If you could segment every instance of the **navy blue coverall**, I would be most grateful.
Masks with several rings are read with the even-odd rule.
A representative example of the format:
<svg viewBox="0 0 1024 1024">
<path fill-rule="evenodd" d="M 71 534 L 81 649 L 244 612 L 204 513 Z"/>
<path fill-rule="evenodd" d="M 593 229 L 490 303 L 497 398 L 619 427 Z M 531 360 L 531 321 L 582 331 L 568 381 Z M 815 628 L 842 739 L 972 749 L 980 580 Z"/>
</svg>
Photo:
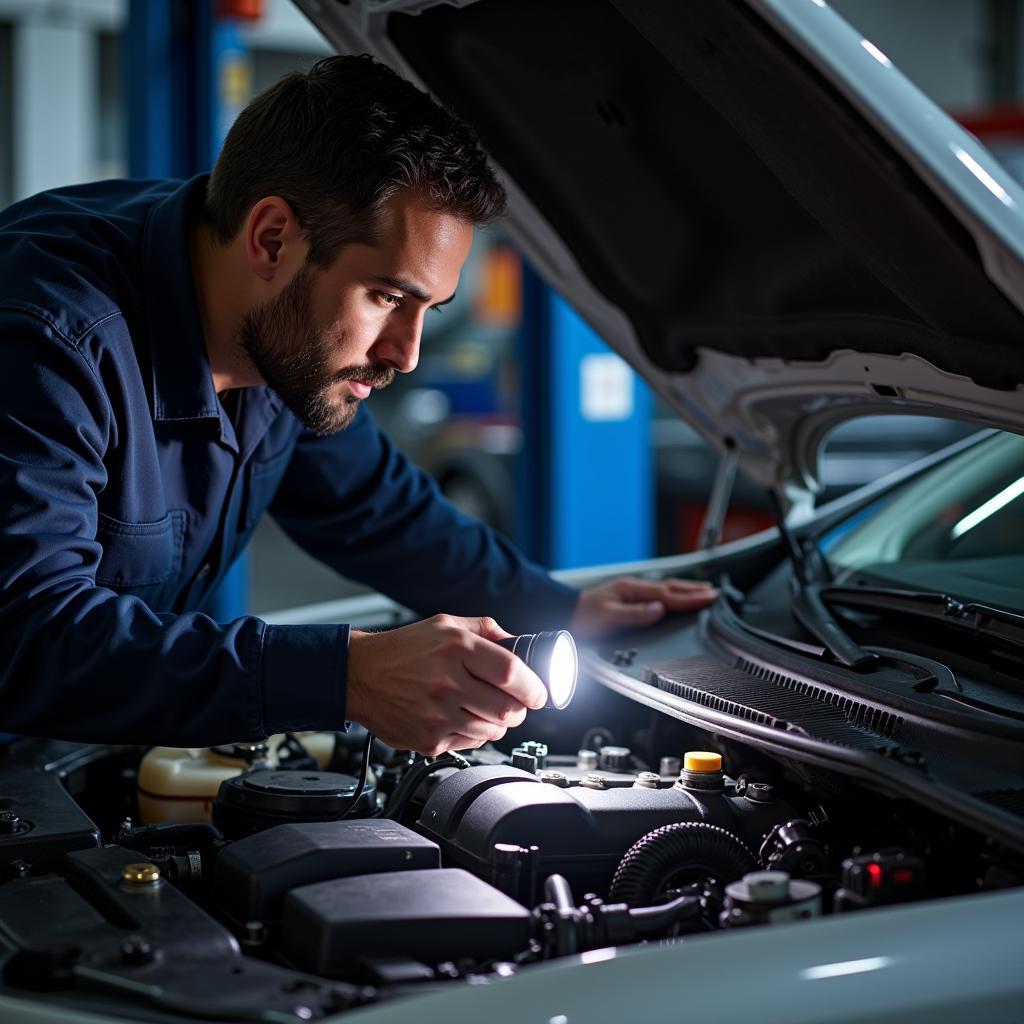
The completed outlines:
<svg viewBox="0 0 1024 1024">
<path fill-rule="evenodd" d="M 343 728 L 348 632 L 346 625 L 270 625 L 251 615 L 222 624 L 202 612 L 203 604 L 244 547 L 266 509 L 305 550 L 351 579 L 366 583 L 419 613 L 490 614 L 513 633 L 565 625 L 578 598 L 483 525 L 460 514 L 376 426 L 364 407 L 348 430 L 327 438 L 308 433 L 269 387 L 241 389 L 230 415 L 214 391 L 192 278 L 186 229 L 203 200 L 205 177 L 187 181 L 110 181 L 42 193 L 0 212 L 0 731 L 88 741 L 205 745 L 293 730 Z"/>
</svg>

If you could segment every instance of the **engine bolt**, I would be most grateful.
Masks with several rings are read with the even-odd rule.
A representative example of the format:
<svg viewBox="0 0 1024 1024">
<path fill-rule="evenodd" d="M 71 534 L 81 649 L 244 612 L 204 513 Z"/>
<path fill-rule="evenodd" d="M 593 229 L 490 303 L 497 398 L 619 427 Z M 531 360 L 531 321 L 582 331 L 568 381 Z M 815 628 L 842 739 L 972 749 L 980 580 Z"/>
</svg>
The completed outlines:
<svg viewBox="0 0 1024 1024">
<path fill-rule="evenodd" d="M 604 778 L 600 773 L 592 772 L 586 775 L 580 782 L 580 787 L 597 790 L 602 790 L 607 789 Z"/>
<path fill-rule="evenodd" d="M 0 811 L 0 835 L 10 835 L 18 833 L 22 828 L 21 820 L 15 812 L 8 810 Z"/>
<path fill-rule="evenodd" d="M 161 874 L 159 867 L 151 862 L 126 864 L 122 869 L 121 876 L 123 882 L 129 885 L 142 887 L 155 885 L 160 880 Z"/>
<path fill-rule="evenodd" d="M 16 859 L 10 863 L 7 869 L 9 877 L 14 878 L 25 878 L 29 876 L 31 871 L 31 865 L 21 859 Z"/>
<path fill-rule="evenodd" d="M 599 750 L 600 766 L 603 770 L 618 771 L 629 771 L 632 755 L 630 748 L 616 745 L 605 745 Z"/>
<path fill-rule="evenodd" d="M 597 768 L 599 763 L 599 756 L 596 750 L 584 749 L 580 749 L 577 754 L 577 769 L 582 770 L 591 771 Z"/>
<path fill-rule="evenodd" d="M 659 789 L 661 779 L 659 774 L 649 771 L 645 771 L 638 774 L 633 784 L 635 788 Z"/>
<path fill-rule="evenodd" d="M 151 962 L 155 958 L 151 943 L 143 937 L 135 935 L 126 939 L 121 946 L 121 958 L 123 963 L 130 966 L 142 966 Z"/>
<path fill-rule="evenodd" d="M 682 768 L 682 758 L 668 756 L 660 758 L 659 769 L 659 773 L 663 776 L 677 777 L 680 773 Z"/>
<path fill-rule="evenodd" d="M 565 775 L 560 772 L 552 770 L 545 770 L 538 773 L 539 781 L 563 788 L 568 786 L 568 781 Z"/>
</svg>

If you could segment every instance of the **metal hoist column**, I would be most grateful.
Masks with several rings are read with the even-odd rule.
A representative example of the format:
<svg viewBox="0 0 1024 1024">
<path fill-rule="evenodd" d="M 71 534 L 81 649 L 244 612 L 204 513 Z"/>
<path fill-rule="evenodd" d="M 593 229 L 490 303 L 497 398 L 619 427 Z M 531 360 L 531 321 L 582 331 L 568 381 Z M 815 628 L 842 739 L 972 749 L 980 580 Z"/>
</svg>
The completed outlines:
<svg viewBox="0 0 1024 1024">
<path fill-rule="evenodd" d="M 128 131 L 129 172 L 133 178 L 186 177 L 211 169 L 232 121 L 249 97 L 248 52 L 234 19 L 220 16 L 232 6 L 215 0 L 130 0 L 124 41 Z M 246 612 L 248 604 L 248 574 L 245 555 L 236 561 L 204 607 L 217 621 L 228 621 Z"/>
<path fill-rule="evenodd" d="M 521 543 L 528 554 L 549 568 L 566 568 L 646 558 L 652 556 L 654 528 L 653 454 L 650 443 L 651 394 L 644 383 L 620 357 L 611 351 L 586 323 L 526 265 L 523 272 L 523 314 L 518 338 L 521 372 L 523 447 L 519 472 Z"/>
</svg>

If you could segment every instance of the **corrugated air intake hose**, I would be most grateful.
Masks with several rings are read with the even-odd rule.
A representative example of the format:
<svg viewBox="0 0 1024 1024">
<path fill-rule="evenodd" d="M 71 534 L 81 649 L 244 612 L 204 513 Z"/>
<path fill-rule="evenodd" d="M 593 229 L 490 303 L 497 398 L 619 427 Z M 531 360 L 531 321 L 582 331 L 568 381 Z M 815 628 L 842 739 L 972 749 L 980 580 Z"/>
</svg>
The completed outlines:
<svg viewBox="0 0 1024 1024">
<path fill-rule="evenodd" d="M 667 825 L 647 833 L 626 852 L 614 875 L 609 892 L 609 901 L 648 906 L 664 898 L 667 884 L 673 876 L 685 874 L 691 882 L 703 877 L 713 877 L 723 885 L 736 880 L 759 867 L 756 856 L 736 835 L 720 827 L 701 822 L 684 822 Z"/>
</svg>

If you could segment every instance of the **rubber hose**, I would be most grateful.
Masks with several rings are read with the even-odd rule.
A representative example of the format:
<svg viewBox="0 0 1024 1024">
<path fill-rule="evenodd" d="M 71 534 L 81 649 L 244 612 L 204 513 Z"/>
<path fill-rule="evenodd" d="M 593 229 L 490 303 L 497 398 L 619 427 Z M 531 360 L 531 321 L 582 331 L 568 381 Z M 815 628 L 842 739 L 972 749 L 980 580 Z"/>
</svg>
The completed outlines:
<svg viewBox="0 0 1024 1024">
<path fill-rule="evenodd" d="M 419 785 L 431 774 L 445 767 L 453 767 L 461 769 L 469 766 L 469 762 L 456 752 L 450 751 L 440 755 L 437 759 L 421 760 L 409 768 L 393 791 L 383 814 L 385 818 L 400 821 Z"/>
<path fill-rule="evenodd" d="M 554 949 L 557 955 L 571 955 L 579 951 L 581 937 L 580 930 L 580 913 L 576 907 L 571 888 L 564 876 L 554 874 L 547 878 L 544 885 L 545 901 L 553 905 L 556 911 L 549 920 L 553 930 L 550 934 L 554 939 Z"/>
<path fill-rule="evenodd" d="M 609 901 L 645 906 L 656 903 L 669 877 L 683 870 L 695 871 L 701 875 L 713 877 L 724 885 L 758 868 L 758 863 L 752 851 L 734 834 L 716 826 L 701 822 L 685 822 L 667 825 L 652 831 L 641 838 L 627 851 L 616 870 L 609 892 Z"/>
<path fill-rule="evenodd" d="M 569 882 L 561 875 L 555 874 L 547 877 L 544 887 L 546 902 L 552 903 L 561 914 L 574 915 L 577 911 Z"/>
</svg>

